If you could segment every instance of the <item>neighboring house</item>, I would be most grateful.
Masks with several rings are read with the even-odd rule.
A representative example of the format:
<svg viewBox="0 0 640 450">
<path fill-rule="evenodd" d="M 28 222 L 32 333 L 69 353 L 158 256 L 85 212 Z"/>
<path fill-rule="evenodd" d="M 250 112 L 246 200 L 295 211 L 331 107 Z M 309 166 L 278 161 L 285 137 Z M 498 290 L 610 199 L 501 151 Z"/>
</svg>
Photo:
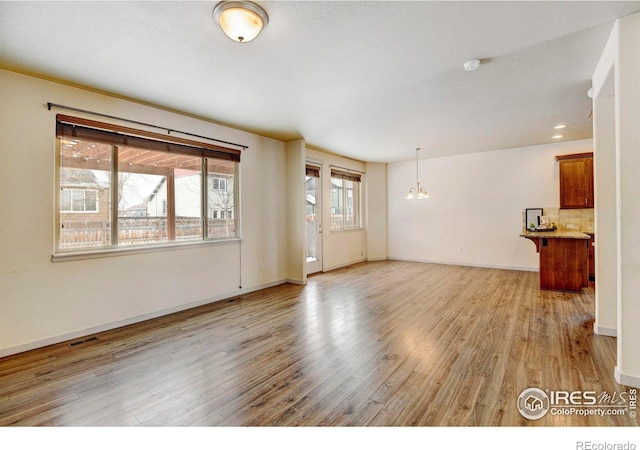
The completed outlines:
<svg viewBox="0 0 640 450">
<path fill-rule="evenodd" d="M 150 195 L 144 199 L 146 206 L 146 215 L 149 217 L 165 217 L 167 214 L 167 201 L 166 178 L 162 178 L 161 180 Z"/>
<path fill-rule="evenodd" d="M 120 217 L 146 217 L 148 209 L 147 207 L 147 203 L 143 202 L 126 208 L 122 211 L 118 212 Z"/>
<path fill-rule="evenodd" d="M 200 174 L 194 174 L 190 171 L 175 170 L 175 211 L 176 217 L 201 217 L 200 178 Z M 208 218 L 213 219 L 232 219 L 234 215 L 233 200 L 233 177 L 228 174 L 209 174 L 210 195 L 208 209 Z M 167 213 L 167 192 L 166 181 L 164 177 L 158 184 L 150 195 L 145 200 L 147 217 L 165 217 Z"/>
<path fill-rule="evenodd" d="M 143 196 L 141 201 L 127 207 L 125 199 L 119 200 L 118 217 L 118 245 L 140 245 L 167 241 L 173 232 L 176 240 L 202 238 L 201 200 L 200 175 L 189 170 L 175 169 L 174 176 L 176 225 L 174 229 L 167 225 L 168 206 L 166 178 L 155 175 L 141 179 L 130 180 L 123 177 L 122 185 L 129 183 L 130 200 L 137 195 Z M 60 227 L 60 249 L 68 249 L 109 246 L 112 242 L 111 229 L 111 192 L 108 179 L 102 183 L 93 170 L 70 168 L 61 168 Z M 206 233 L 207 237 L 227 237 L 232 235 L 235 229 L 234 212 L 233 174 L 210 174 L 209 179 L 209 203 L 208 207 L 209 221 Z M 148 187 L 159 180 L 150 193 Z"/>
<path fill-rule="evenodd" d="M 62 225 L 66 221 L 108 221 L 110 214 L 110 203 L 109 186 L 100 182 L 91 170 L 87 170 L 61 167 L 60 187 L 61 191 L 60 196 L 60 218 Z"/>
<path fill-rule="evenodd" d="M 108 182 L 101 182 L 92 170 L 64 167 L 60 168 L 60 230 L 59 245 L 61 249 L 68 249 L 91 246 L 103 246 L 108 245 L 110 237 L 109 233 L 111 208 L 110 188 Z"/>
</svg>

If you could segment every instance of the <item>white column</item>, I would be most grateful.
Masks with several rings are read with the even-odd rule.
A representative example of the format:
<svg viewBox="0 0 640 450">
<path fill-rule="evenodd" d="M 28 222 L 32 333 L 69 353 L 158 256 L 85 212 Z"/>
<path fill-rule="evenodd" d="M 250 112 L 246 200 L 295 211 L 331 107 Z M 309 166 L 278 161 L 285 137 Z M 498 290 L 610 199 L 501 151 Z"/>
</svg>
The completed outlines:
<svg viewBox="0 0 640 450">
<path fill-rule="evenodd" d="M 595 314 L 594 333 L 613 337 L 617 335 L 617 212 L 616 185 L 616 152 L 615 129 L 615 97 L 613 93 L 613 73 L 610 72 L 611 91 L 602 94 L 610 96 L 601 96 L 594 99 L 593 106 L 594 134 L 594 168 L 595 190 L 595 272 L 596 276 L 595 295 Z"/>
<path fill-rule="evenodd" d="M 387 165 L 382 163 L 366 163 L 365 191 L 365 203 L 366 257 L 368 261 L 382 260 L 386 260 L 388 256 L 387 243 Z"/>
<path fill-rule="evenodd" d="M 619 260 L 618 307 L 618 359 L 615 373 L 618 383 L 640 388 L 640 193 L 640 103 L 640 13 L 619 20 L 619 43 L 618 54 L 615 66 L 616 132 L 617 151 L 619 156 L 618 165 L 618 177 L 619 183 L 618 204 L 620 208 L 619 221 Z"/>
<path fill-rule="evenodd" d="M 287 281 L 297 284 L 306 284 L 307 280 L 306 267 L 306 258 L 305 254 L 306 244 L 305 199 L 305 171 L 306 149 L 304 139 L 286 143 L 287 202 Z"/>
</svg>

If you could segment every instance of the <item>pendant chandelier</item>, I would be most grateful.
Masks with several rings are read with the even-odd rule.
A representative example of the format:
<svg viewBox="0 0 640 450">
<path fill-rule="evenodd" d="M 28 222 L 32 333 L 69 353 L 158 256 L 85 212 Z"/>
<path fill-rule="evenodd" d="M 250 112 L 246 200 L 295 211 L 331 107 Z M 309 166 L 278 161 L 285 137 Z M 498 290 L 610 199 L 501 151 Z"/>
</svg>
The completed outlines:
<svg viewBox="0 0 640 450">
<path fill-rule="evenodd" d="M 411 187 L 408 193 L 405 198 L 409 200 L 416 198 L 419 199 L 426 199 L 430 197 L 428 193 L 424 188 L 420 186 L 420 183 L 418 177 L 418 153 L 421 148 L 416 148 L 416 187 Z"/>
</svg>

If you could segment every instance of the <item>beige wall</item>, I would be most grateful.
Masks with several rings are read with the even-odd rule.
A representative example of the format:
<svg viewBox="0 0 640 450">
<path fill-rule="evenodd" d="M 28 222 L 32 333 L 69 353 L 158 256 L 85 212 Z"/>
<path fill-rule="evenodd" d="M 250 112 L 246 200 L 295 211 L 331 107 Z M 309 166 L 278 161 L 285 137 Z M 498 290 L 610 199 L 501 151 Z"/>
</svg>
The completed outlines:
<svg viewBox="0 0 640 450">
<path fill-rule="evenodd" d="M 303 283 L 307 280 L 304 262 L 304 163 L 307 156 L 322 161 L 324 169 L 322 183 L 324 200 L 323 269 L 328 270 L 365 260 L 365 229 L 342 232 L 330 232 L 330 165 L 336 165 L 364 172 L 364 163 L 305 148 L 304 140 L 285 143 L 156 108 L 7 71 L 0 71 L 0 118 L 2 125 L 0 136 L 0 255 L 0 356 L 6 355 L 154 317 L 288 281 Z M 52 262 L 55 231 L 55 111 L 46 110 L 47 101 L 249 145 L 249 149 L 243 152 L 239 178 L 241 241 L 219 244 L 72 261 Z M 378 258 L 386 257 L 385 199 L 378 191 L 384 186 L 384 165 L 375 165 L 376 193 L 367 204 L 366 175 L 362 191 L 362 222 L 376 228 L 368 243 Z M 372 220 L 367 221 L 367 211 L 371 211 Z"/>
<path fill-rule="evenodd" d="M 287 143 L 286 148 L 286 163 L 287 169 L 286 173 L 288 186 L 287 193 L 287 248 L 288 262 L 287 277 L 290 282 L 298 284 L 305 284 L 307 279 L 305 262 L 306 258 L 306 235 L 305 208 L 305 144 L 303 140 L 298 140 Z"/>
<path fill-rule="evenodd" d="M 366 194 L 365 204 L 366 232 L 366 258 L 370 261 L 387 259 L 388 255 L 387 238 L 387 164 L 373 163 L 366 163 L 366 170 L 365 190 Z"/>
<path fill-rule="evenodd" d="M 331 195 L 330 172 L 332 165 L 338 166 L 358 171 L 364 172 L 365 167 L 364 163 L 307 148 L 306 153 L 306 159 L 322 164 L 321 180 L 323 201 L 322 205 L 323 237 L 323 270 L 327 271 L 365 260 L 365 234 L 363 229 L 344 231 L 331 231 L 331 216 L 330 212 L 331 204 Z M 362 185 L 361 209 L 363 215 L 365 211 L 366 193 L 365 181 Z M 366 219 L 362 216 L 363 227 Z"/>
<path fill-rule="evenodd" d="M 640 220 L 640 203 L 638 173 L 640 165 L 640 89 L 640 52 L 640 13 L 620 19 L 616 22 L 593 77 L 593 90 L 596 108 L 605 108 L 597 112 L 595 130 L 605 133 L 598 136 L 598 151 L 606 152 L 615 147 L 615 178 L 611 166 L 612 158 L 596 159 L 596 195 L 606 194 L 607 201 L 613 201 L 612 193 L 604 186 L 613 184 L 615 188 L 615 207 L 610 207 L 610 213 L 616 216 L 616 242 L 609 238 L 598 242 L 598 247 L 603 250 L 602 255 L 612 259 L 615 252 L 616 269 L 599 266 L 598 270 L 606 270 L 608 283 L 616 280 L 616 288 L 609 287 L 607 291 L 617 295 L 616 310 L 617 364 L 614 372 L 617 380 L 621 384 L 640 388 L 640 354 L 637 350 L 640 339 L 640 328 L 637 323 L 640 313 L 640 243 L 638 231 Z M 613 309 L 609 301 L 599 297 L 599 315 L 612 314 Z M 595 217 L 597 230 L 612 227 L 611 221 L 599 215 Z M 613 104 L 606 98 L 614 96 Z M 614 134 L 612 129 L 612 106 Z"/>
<path fill-rule="evenodd" d="M 286 167 L 284 143 L 181 115 L 103 95 L 6 71 L 0 71 L 0 292 L 0 356 L 182 309 L 284 281 L 287 277 Z M 240 177 L 242 242 L 113 257 L 52 263 L 51 258 L 54 249 L 55 149 L 55 111 L 46 110 L 47 101 L 150 123 L 248 145 L 249 149 L 243 152 Z M 239 269 L 242 250 L 242 274 Z"/>
<path fill-rule="evenodd" d="M 432 196 L 425 200 L 405 200 L 406 193 L 415 183 L 415 161 L 388 164 L 388 214 L 389 258 L 397 259 L 525 270 L 538 270 L 540 258 L 530 240 L 519 237 L 522 227 L 522 210 L 528 208 L 559 207 L 559 170 L 555 155 L 588 152 L 592 150 L 592 140 L 583 140 L 420 160 L 419 165 L 419 180 Z"/>
</svg>

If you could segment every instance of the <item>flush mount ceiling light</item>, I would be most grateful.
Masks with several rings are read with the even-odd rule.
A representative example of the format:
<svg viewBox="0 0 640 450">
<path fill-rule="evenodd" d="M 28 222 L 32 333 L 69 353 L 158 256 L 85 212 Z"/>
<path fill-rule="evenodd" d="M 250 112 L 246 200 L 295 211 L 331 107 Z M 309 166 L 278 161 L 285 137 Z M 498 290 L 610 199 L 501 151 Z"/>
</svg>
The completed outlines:
<svg viewBox="0 0 640 450">
<path fill-rule="evenodd" d="M 430 197 L 428 193 L 424 188 L 420 186 L 420 183 L 418 179 L 418 153 L 421 148 L 416 148 L 416 187 L 411 187 L 405 199 L 410 200 L 414 198 L 421 199 L 426 199 Z"/>
<path fill-rule="evenodd" d="M 480 65 L 481 61 L 477 59 L 473 59 L 475 60 L 470 60 L 465 62 L 463 65 L 465 71 L 473 71 L 477 69 Z"/>
<path fill-rule="evenodd" d="M 216 5 L 213 12 L 214 18 L 228 37 L 238 42 L 248 42 L 254 39 L 268 22 L 268 17 L 265 11 L 260 7 L 252 2 L 244 1 L 222 1 Z"/>
</svg>

